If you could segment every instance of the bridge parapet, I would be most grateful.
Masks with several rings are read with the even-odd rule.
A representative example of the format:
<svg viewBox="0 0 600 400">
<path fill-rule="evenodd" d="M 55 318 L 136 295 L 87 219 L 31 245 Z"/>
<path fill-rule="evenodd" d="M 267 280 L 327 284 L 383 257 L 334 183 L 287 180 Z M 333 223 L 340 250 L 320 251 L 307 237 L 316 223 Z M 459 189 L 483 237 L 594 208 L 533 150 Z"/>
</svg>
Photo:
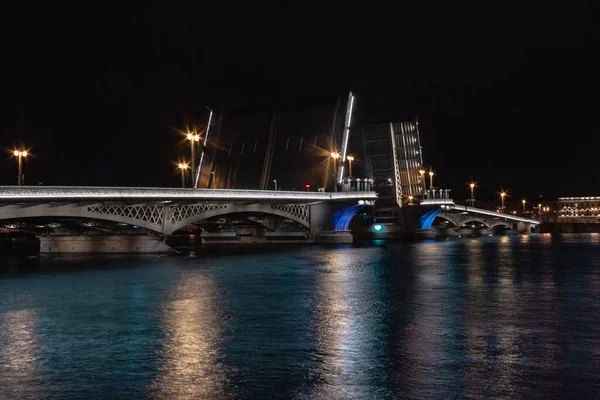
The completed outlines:
<svg viewBox="0 0 600 400">
<path fill-rule="evenodd" d="M 432 201 L 437 199 L 440 200 L 442 199 L 447 200 L 451 200 L 450 197 L 450 189 L 432 189 L 430 188 L 423 193 L 423 200 L 426 201 L 424 200 Z"/>
<path fill-rule="evenodd" d="M 377 200 L 377 195 L 374 191 L 324 192 L 289 191 L 257 190 L 227 189 L 190 189 L 180 188 L 114 187 L 16 186 L 0 186 L 0 203 L 11 204 L 23 202 L 36 202 L 40 203 L 59 202 L 69 202 L 73 203 L 87 201 L 106 202 L 110 201 L 124 203 L 163 201 L 182 203 L 220 202 L 295 203 L 328 202 L 355 200 Z"/>
</svg>

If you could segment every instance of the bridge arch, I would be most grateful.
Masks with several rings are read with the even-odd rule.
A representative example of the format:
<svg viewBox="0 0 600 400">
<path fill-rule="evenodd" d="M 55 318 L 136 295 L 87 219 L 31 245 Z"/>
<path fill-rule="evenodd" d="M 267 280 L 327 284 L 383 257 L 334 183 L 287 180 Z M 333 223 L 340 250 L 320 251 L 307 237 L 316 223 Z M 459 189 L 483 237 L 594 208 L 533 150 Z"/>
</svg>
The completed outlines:
<svg viewBox="0 0 600 400">
<path fill-rule="evenodd" d="M 454 219 L 452 219 L 449 215 L 444 213 L 440 213 L 436 218 L 438 219 L 442 219 L 448 222 L 455 228 L 457 228 L 459 223 Z M 435 220 L 435 218 L 433 222 L 432 220 L 432 224 Z"/>
<path fill-rule="evenodd" d="M 510 229 L 513 229 L 513 225 L 508 222 L 504 221 L 497 221 L 499 222 L 492 223 L 489 228 L 489 229 L 493 229 L 499 227 L 506 227 Z"/>
<path fill-rule="evenodd" d="M 420 229 L 424 230 L 431 229 L 433 222 L 443 211 L 442 209 L 435 209 L 426 212 L 417 219 L 416 224 L 417 228 Z"/>
<path fill-rule="evenodd" d="M 169 229 L 168 235 L 188 225 L 205 219 L 237 213 L 255 213 L 275 215 L 289 219 L 297 223 L 306 228 L 310 228 L 310 216 L 309 205 L 297 204 L 273 204 L 269 205 L 255 204 L 240 205 L 232 204 L 212 204 L 208 205 L 202 204 L 197 205 L 183 206 L 176 209 L 171 209 Z"/>
<path fill-rule="evenodd" d="M 330 217 L 328 222 L 326 226 L 326 230 L 331 230 L 335 232 L 350 232 L 350 225 L 353 219 L 359 212 L 363 210 L 372 208 L 372 205 L 362 204 L 358 204 L 344 207 L 338 210 Z"/>
<path fill-rule="evenodd" d="M 93 206 L 82 206 L 70 204 L 58 206 L 48 205 L 39 205 L 27 207 L 11 206 L 0 208 L 0 220 L 6 220 L 48 217 L 69 218 L 92 219 L 102 220 L 138 226 L 158 233 L 162 233 L 162 227 L 163 213 L 156 209 L 150 209 L 142 210 L 140 206 L 119 206 L 101 207 L 106 209 L 105 212 L 95 212 L 96 208 Z"/>
<path fill-rule="evenodd" d="M 0 220 L 8 220 L 41 217 L 60 217 L 103 220 L 138 226 L 160 234 L 168 235 L 194 222 L 212 217 L 236 213 L 259 213 L 275 215 L 289 219 L 296 222 L 305 227 L 310 228 L 310 205 L 306 204 L 230 204 L 215 203 L 209 204 L 173 205 L 166 204 L 110 205 L 95 204 L 82 206 L 77 204 L 57 205 L 8 206 L 0 208 Z"/>
<path fill-rule="evenodd" d="M 472 218 L 470 217 L 460 222 L 460 226 L 470 223 L 475 222 L 477 222 L 483 225 L 484 227 L 489 229 L 490 228 L 490 223 L 485 221 L 485 220 L 478 218 Z"/>
</svg>

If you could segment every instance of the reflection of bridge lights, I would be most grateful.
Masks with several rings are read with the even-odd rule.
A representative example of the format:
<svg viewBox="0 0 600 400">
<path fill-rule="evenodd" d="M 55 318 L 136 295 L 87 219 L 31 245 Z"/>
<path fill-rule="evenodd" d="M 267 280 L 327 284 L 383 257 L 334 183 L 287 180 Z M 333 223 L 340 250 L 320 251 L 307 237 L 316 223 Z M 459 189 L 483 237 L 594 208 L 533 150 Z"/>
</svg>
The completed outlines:
<svg viewBox="0 0 600 400">
<path fill-rule="evenodd" d="M 375 226 L 373 227 L 375 231 L 381 231 L 382 229 L 382 225 L 380 224 L 375 224 L 377 225 L 373 225 Z"/>
</svg>

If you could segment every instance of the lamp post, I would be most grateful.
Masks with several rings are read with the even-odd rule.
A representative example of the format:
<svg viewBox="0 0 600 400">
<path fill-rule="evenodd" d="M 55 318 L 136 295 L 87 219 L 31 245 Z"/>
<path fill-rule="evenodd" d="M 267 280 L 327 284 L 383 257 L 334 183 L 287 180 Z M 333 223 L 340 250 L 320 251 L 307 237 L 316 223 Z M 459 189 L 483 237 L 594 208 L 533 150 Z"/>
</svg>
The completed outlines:
<svg viewBox="0 0 600 400">
<path fill-rule="evenodd" d="M 474 207 L 474 189 L 475 185 L 472 181 L 469 185 L 470 187 L 471 197 L 470 201 L 471 203 L 471 207 Z"/>
<path fill-rule="evenodd" d="M 340 157 L 340 153 L 334 152 L 332 152 L 331 155 L 332 159 L 333 157 L 334 172 L 333 179 L 334 191 L 337 192 L 337 185 L 336 181 L 337 173 L 337 161 Z"/>
<path fill-rule="evenodd" d="M 195 147 L 194 142 L 198 142 L 200 140 L 200 136 L 196 133 L 188 133 L 186 138 L 190 141 L 191 149 L 191 172 L 192 180 L 194 179 L 195 175 Z"/>
<path fill-rule="evenodd" d="M 430 190 L 434 189 L 433 188 L 433 184 L 432 183 L 434 172 L 430 170 L 429 172 L 430 180 Z"/>
<path fill-rule="evenodd" d="M 278 189 L 277 183 L 277 179 L 275 179 L 273 180 L 274 184 L 274 190 L 277 191 Z"/>
<path fill-rule="evenodd" d="M 419 172 L 424 193 L 426 190 L 426 184 L 424 176 L 426 171 L 424 169 L 420 169 Z"/>
<path fill-rule="evenodd" d="M 409 204 L 412 205 L 413 196 L 411 195 L 408 196 L 409 202 Z"/>
<path fill-rule="evenodd" d="M 185 171 L 187 170 L 188 166 L 188 164 L 183 163 L 179 163 L 178 166 L 181 171 L 181 182 L 182 188 L 185 188 Z"/>
<path fill-rule="evenodd" d="M 522 199 L 523 211 L 523 216 L 527 215 L 526 214 L 526 199 Z"/>
<path fill-rule="evenodd" d="M 503 191 L 500 193 L 501 199 L 501 205 L 502 203 L 501 209 L 504 214 L 504 207 L 505 209 L 504 203 L 504 199 L 506 194 L 507 193 Z"/>
<path fill-rule="evenodd" d="M 15 150 L 12 154 L 18 158 L 18 184 L 19 186 L 23 184 L 22 167 L 22 158 L 28 156 L 28 152 L 27 151 L 23 151 Z"/>
<path fill-rule="evenodd" d="M 351 155 L 350 154 L 347 158 L 349 162 L 349 177 L 352 177 L 352 162 L 354 159 L 355 158 Z"/>
</svg>

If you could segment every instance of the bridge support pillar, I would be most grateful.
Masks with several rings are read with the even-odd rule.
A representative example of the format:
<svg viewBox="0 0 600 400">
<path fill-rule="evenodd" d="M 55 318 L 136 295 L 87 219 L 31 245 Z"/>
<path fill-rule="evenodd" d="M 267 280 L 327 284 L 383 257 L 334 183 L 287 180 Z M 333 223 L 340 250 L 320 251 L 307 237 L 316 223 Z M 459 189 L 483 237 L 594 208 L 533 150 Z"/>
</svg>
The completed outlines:
<svg viewBox="0 0 600 400">
<path fill-rule="evenodd" d="M 318 203 L 310 205 L 310 232 L 311 236 L 315 236 L 321 233 L 325 228 L 329 221 L 331 216 L 341 207 L 339 204 L 325 203 Z"/>
<path fill-rule="evenodd" d="M 435 208 L 425 206 L 415 205 L 408 205 L 400 209 L 399 220 L 400 231 L 403 233 L 412 233 L 415 229 L 416 223 L 420 216 L 426 212 Z"/>
<path fill-rule="evenodd" d="M 351 231 L 336 231 L 331 220 L 335 213 L 349 204 L 331 203 L 318 203 L 311 205 L 310 213 L 310 235 L 313 241 L 317 243 L 330 244 L 352 244 L 354 239 Z M 354 201 L 351 205 L 358 205 Z"/>
<path fill-rule="evenodd" d="M 163 254 L 168 253 L 177 253 L 174 249 L 165 244 L 164 238 L 150 235 L 89 235 L 87 236 L 40 236 L 40 253 L 159 253 Z"/>
<path fill-rule="evenodd" d="M 518 222 L 516 225 L 516 229 L 518 233 L 531 233 L 531 225 L 530 223 Z"/>
</svg>

